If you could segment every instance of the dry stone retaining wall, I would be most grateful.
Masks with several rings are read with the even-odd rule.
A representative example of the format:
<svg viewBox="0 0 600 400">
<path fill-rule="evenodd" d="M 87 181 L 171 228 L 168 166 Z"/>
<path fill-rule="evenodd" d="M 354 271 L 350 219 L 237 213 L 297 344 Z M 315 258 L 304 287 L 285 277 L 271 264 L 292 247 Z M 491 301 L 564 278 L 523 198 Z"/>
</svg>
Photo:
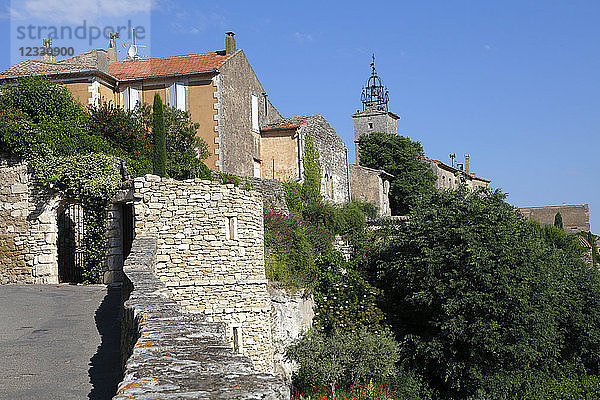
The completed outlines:
<svg viewBox="0 0 600 400">
<path fill-rule="evenodd" d="M 227 341 L 252 360 L 256 369 L 262 372 L 271 372 L 273 367 L 273 350 L 270 323 L 271 302 L 268 294 L 264 266 L 264 242 L 262 197 L 259 193 L 213 182 L 196 179 L 181 182 L 149 175 L 134 180 L 135 214 L 135 235 L 157 236 L 157 261 L 154 273 L 167 287 L 170 295 L 187 312 L 204 314 L 208 322 L 223 322 L 227 326 Z"/>
<path fill-rule="evenodd" d="M 133 242 L 132 251 L 125 263 L 129 295 L 124 308 L 122 327 L 123 354 L 125 355 L 124 376 L 114 400 L 135 399 L 143 400 L 158 399 L 239 399 L 289 400 L 289 390 L 281 379 L 273 375 L 255 372 L 249 357 L 235 353 L 225 340 L 225 327 L 224 323 L 208 322 L 202 314 L 183 313 L 180 305 L 166 296 L 167 288 L 152 272 L 158 248 L 156 237 L 144 237 L 139 234 Z"/>
</svg>

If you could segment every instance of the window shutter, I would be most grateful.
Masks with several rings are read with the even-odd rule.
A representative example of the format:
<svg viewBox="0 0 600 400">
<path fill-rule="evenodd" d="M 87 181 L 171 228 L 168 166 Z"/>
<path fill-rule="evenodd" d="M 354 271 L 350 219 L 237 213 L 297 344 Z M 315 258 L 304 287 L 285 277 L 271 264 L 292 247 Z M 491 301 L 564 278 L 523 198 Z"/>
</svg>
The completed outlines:
<svg viewBox="0 0 600 400">
<path fill-rule="evenodd" d="M 252 130 L 257 131 L 259 130 L 259 125 L 258 104 L 258 96 L 252 94 L 251 99 L 252 123 Z"/>
<path fill-rule="evenodd" d="M 122 105 L 124 110 L 129 110 L 129 88 L 125 88 L 122 92 Z"/>
<path fill-rule="evenodd" d="M 130 87 L 130 97 L 129 102 L 130 110 L 134 110 L 137 105 L 139 101 L 139 92 L 137 87 Z"/>
<path fill-rule="evenodd" d="M 185 91 L 185 87 L 183 82 L 178 82 L 176 83 L 177 109 L 182 111 L 186 111 Z"/>
<path fill-rule="evenodd" d="M 169 87 L 168 92 L 169 90 L 169 101 L 168 105 L 172 107 L 176 107 L 177 104 L 176 99 L 176 87 L 175 83 L 172 83 Z"/>
</svg>

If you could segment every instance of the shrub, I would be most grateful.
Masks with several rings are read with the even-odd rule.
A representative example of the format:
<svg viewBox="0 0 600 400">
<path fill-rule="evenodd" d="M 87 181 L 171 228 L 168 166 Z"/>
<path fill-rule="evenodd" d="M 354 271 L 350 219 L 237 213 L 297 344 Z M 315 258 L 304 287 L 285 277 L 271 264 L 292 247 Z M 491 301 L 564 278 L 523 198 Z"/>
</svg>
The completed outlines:
<svg viewBox="0 0 600 400">
<path fill-rule="evenodd" d="M 286 205 L 290 211 L 302 212 L 303 207 L 302 196 L 302 185 L 297 182 L 293 181 L 286 181 L 283 185 L 285 196 Z"/>
<path fill-rule="evenodd" d="M 390 331 L 384 329 L 377 333 L 361 330 L 354 332 L 345 332 L 335 331 L 328 335 L 315 330 L 310 330 L 294 343 L 286 349 L 286 357 L 298 363 L 299 367 L 294 376 L 294 386 L 300 390 L 306 390 L 323 385 L 333 392 L 340 386 L 363 385 L 369 382 L 380 383 L 387 383 L 393 379 L 397 372 L 395 365 L 399 358 L 399 347 Z"/>
<path fill-rule="evenodd" d="M 368 283 L 360 273 L 354 269 L 352 263 L 346 261 L 339 252 L 330 252 L 320 257 L 316 263 L 318 275 L 314 289 L 315 307 L 315 317 L 313 323 L 314 328 L 329 333 L 334 330 L 347 331 L 357 331 L 362 328 L 371 331 L 380 330 L 383 318 L 383 314 L 377 305 L 380 295 L 380 291 Z"/>
<path fill-rule="evenodd" d="M 563 225 L 562 216 L 560 212 L 557 212 L 554 219 L 554 226 L 560 229 L 563 229 Z"/>
<path fill-rule="evenodd" d="M 407 369 L 419 374 L 445 398 L 463 398 L 474 395 L 490 376 L 526 371 L 555 373 L 569 368 L 581 374 L 597 375 L 600 362 L 600 274 L 583 263 L 573 237 L 553 227 L 542 227 L 541 231 L 524 219 L 517 209 L 505 203 L 503 194 L 498 191 L 481 191 L 469 192 L 465 188 L 455 191 L 437 191 L 417 204 L 411 213 L 410 223 L 399 227 L 389 240 L 381 242 L 369 261 L 369 268 L 373 281 L 384 293 L 381 306 L 402 345 L 403 364 Z"/>
</svg>

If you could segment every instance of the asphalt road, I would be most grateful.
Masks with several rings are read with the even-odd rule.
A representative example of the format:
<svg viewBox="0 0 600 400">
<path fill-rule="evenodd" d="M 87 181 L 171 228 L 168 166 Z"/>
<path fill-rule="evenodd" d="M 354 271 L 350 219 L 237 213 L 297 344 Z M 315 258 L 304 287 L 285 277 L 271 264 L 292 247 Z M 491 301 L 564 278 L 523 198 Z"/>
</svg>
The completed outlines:
<svg viewBox="0 0 600 400">
<path fill-rule="evenodd" d="M 0 285 L 0 399 L 14 400 L 31 399 L 85 399 L 104 400 L 112 397 L 121 378 L 119 341 L 120 337 L 120 288 L 101 285 L 80 286 L 70 285 Z"/>
</svg>

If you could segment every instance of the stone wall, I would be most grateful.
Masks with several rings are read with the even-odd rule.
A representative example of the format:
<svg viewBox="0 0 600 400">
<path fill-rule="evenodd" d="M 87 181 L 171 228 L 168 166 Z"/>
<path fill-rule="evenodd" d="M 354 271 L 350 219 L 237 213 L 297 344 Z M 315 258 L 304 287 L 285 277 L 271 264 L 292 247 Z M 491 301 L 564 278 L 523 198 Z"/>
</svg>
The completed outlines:
<svg viewBox="0 0 600 400">
<path fill-rule="evenodd" d="M 114 399 L 121 400 L 134 398 L 142 400 L 159 399 L 244 399 L 289 400 L 289 390 L 281 379 L 275 376 L 256 372 L 249 358 L 235 353 L 225 340 L 225 324 L 206 321 L 203 315 L 183 313 L 180 305 L 165 295 L 167 290 L 164 284 L 153 275 L 152 269 L 156 259 L 157 237 L 138 235 L 133 244 L 131 253 L 127 259 L 124 269 L 128 279 L 128 298 L 125 302 L 122 325 L 122 335 L 124 367 L 124 378 Z"/>
<path fill-rule="evenodd" d="M 562 217 L 563 227 L 566 232 L 571 232 L 590 231 L 589 212 L 589 204 L 583 204 L 581 205 L 567 205 L 555 206 L 533 207 L 519 208 L 525 217 L 532 219 L 544 224 L 554 224 L 554 219 L 557 213 L 560 212 Z"/>
<path fill-rule="evenodd" d="M 344 143 L 335 131 L 323 117 L 322 115 L 314 115 L 306 118 L 305 123 L 301 125 L 299 131 L 303 138 L 308 133 L 310 133 L 319 156 L 322 177 L 321 192 L 325 198 L 335 203 L 344 203 L 349 201 L 348 163 L 347 156 L 347 149 Z M 304 142 L 303 142 L 301 151 L 304 152 Z"/>
<path fill-rule="evenodd" d="M 26 218 L 28 214 L 28 192 L 26 168 L 25 164 L 14 158 L 0 157 L 0 284 L 11 283 L 34 283 L 32 260 L 32 255 L 29 251 L 27 239 L 29 228 Z"/>
<path fill-rule="evenodd" d="M 258 371 L 271 372 L 273 364 L 273 350 L 269 319 L 271 307 L 264 267 L 264 243 L 262 197 L 259 193 L 213 182 L 196 179 L 181 182 L 149 175 L 134 180 L 135 194 L 135 235 L 157 235 L 157 261 L 155 273 L 166 285 L 170 294 L 186 312 L 204 314 L 209 322 L 222 322 L 226 324 L 228 341 L 242 353 L 250 357 Z"/>
<path fill-rule="evenodd" d="M 255 191 L 261 194 L 264 202 L 270 202 L 277 208 L 287 214 L 289 210 L 285 201 L 285 192 L 283 186 L 283 182 L 273 179 L 265 179 L 250 177 L 238 176 L 240 183 L 239 187 L 244 188 L 246 179 L 252 184 L 252 191 Z M 216 182 L 220 181 L 218 171 L 212 171 L 212 180 Z"/>
<path fill-rule="evenodd" d="M 0 154 L 0 283 L 23 283 L 54 284 L 59 282 L 59 270 L 57 245 L 59 233 L 57 219 L 62 210 L 72 202 L 47 189 L 43 188 L 32 179 L 25 160 Z M 122 255 L 118 254 L 120 227 L 119 215 L 116 211 L 116 206 L 111 206 L 107 223 L 107 248 L 109 252 L 104 264 L 103 273 L 104 283 L 110 283 L 119 279 L 122 266 Z"/>
<path fill-rule="evenodd" d="M 292 374 L 296 366 L 294 363 L 285 359 L 285 348 L 311 327 L 314 316 L 314 298 L 303 290 L 292 292 L 288 290 L 275 288 L 270 285 L 269 292 L 273 306 L 272 317 L 272 326 L 274 349 L 274 371 L 277 375 L 282 376 L 287 384 L 291 385 Z"/>
<path fill-rule="evenodd" d="M 383 217 L 391 215 L 389 199 L 389 190 L 390 186 L 388 178 L 386 179 L 389 175 L 382 171 L 369 168 L 358 165 L 349 164 L 351 194 L 353 199 L 371 203 L 378 207 L 379 215 Z"/>
<path fill-rule="evenodd" d="M 251 95 L 258 96 L 259 125 L 264 122 L 267 116 L 265 112 L 265 104 L 269 110 L 268 120 L 280 118 L 279 113 L 262 94 L 265 92 L 242 50 L 237 50 L 220 69 L 220 77 L 221 81 L 218 87 L 220 99 L 217 118 L 221 120 L 220 144 L 219 148 L 222 165 L 221 171 L 244 176 L 253 176 L 254 161 L 260 160 L 260 132 L 252 130 L 251 111 Z"/>
</svg>

